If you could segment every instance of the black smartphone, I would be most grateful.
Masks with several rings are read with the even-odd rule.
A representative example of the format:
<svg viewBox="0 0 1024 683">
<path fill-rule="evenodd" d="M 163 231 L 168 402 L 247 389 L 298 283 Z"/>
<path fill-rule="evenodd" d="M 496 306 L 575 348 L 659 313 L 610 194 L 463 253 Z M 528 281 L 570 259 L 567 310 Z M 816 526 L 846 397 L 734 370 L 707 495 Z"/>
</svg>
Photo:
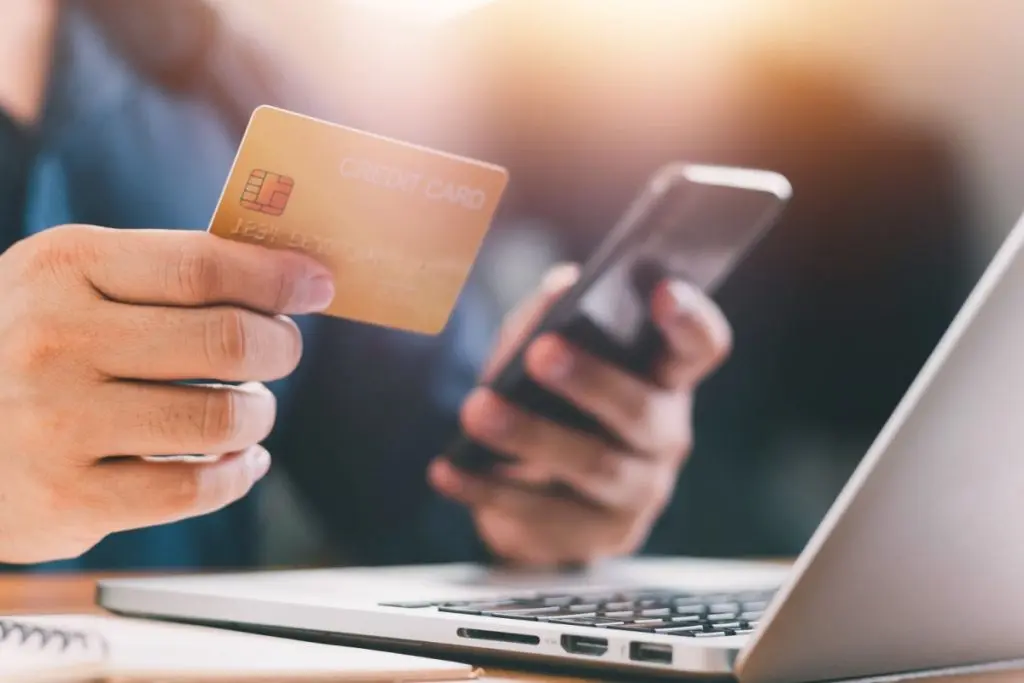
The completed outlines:
<svg viewBox="0 0 1024 683">
<path fill-rule="evenodd" d="M 584 265 L 577 282 L 556 301 L 487 385 L 510 403 L 558 423 L 616 443 L 618 438 L 592 416 L 532 381 L 523 368 L 524 351 L 539 335 L 553 332 L 582 349 L 642 378 L 649 377 L 662 351 L 663 340 L 651 317 L 650 304 L 654 288 L 666 278 L 684 279 L 710 295 L 775 222 L 791 196 L 791 185 L 785 177 L 773 171 L 731 167 L 678 163 L 659 168 L 604 241 Z M 478 444 L 461 430 L 445 454 L 456 467 L 477 474 L 485 474 L 498 463 L 515 461 L 513 457 Z"/>
</svg>

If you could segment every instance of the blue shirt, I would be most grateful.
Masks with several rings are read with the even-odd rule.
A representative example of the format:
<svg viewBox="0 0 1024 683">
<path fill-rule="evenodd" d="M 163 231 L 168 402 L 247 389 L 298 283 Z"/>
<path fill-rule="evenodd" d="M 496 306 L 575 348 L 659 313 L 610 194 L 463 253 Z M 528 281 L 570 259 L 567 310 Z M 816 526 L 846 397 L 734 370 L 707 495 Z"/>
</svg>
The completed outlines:
<svg viewBox="0 0 1024 683">
<path fill-rule="evenodd" d="M 960 262 L 968 223 L 955 160 L 942 142 L 901 125 L 890 126 L 841 97 L 830 108 L 836 79 L 784 87 L 759 61 L 750 82 L 764 85 L 744 114 L 750 124 L 741 139 L 765 141 L 764 148 L 701 150 L 701 158 L 784 171 L 799 189 L 798 197 L 758 251 L 716 296 L 735 329 L 736 347 L 729 362 L 701 390 L 694 415 L 697 444 L 671 503 L 643 548 L 650 553 L 717 555 L 794 554 L 806 542 L 831 486 L 839 487 L 941 334 L 966 292 Z M 249 47 L 232 42 L 200 0 L 65 0 L 49 101 L 19 226 L 25 235 L 66 222 L 88 222 L 123 228 L 205 229 L 249 114 L 259 103 L 275 104 L 344 122 L 344 112 L 317 112 Z M 429 492 L 423 469 L 454 429 L 456 412 L 488 350 L 492 322 L 471 285 L 443 336 L 424 338 L 318 317 L 299 320 L 305 335 L 305 358 L 294 376 L 271 387 L 279 397 L 279 422 L 268 446 L 303 500 L 347 559 L 368 564 L 482 559 L 486 557 L 467 512 Z M 246 566 L 255 561 L 255 495 L 219 513 L 169 526 L 112 536 L 82 558 L 50 567 L 111 568 Z M 848 436 L 851 457 L 830 456 L 838 474 L 798 486 L 778 469 L 793 460 L 790 438 L 807 432 Z M 571 210 L 553 207 L 564 232 L 595 237 L 610 208 L 590 194 Z M 588 139 L 598 161 L 620 151 L 623 138 Z M 691 158 L 694 148 L 658 145 L 655 160 Z M 560 167 L 570 182 L 579 178 L 579 159 Z M 838 270 L 835 254 L 865 254 Z M 581 237 L 577 260 L 594 246 Z M 800 494 L 823 489 L 823 495 L 803 499 Z M 639 179 L 615 184 L 632 189 Z"/>
<path fill-rule="evenodd" d="M 259 62 L 259 53 L 232 44 L 204 3 L 178 0 L 137 3 L 100 0 L 64 4 L 57 41 L 49 97 L 28 185 L 22 234 L 30 235 L 61 223 L 87 223 L 121 228 L 206 229 L 250 112 L 261 102 L 301 108 L 302 104 L 270 86 L 282 82 Z M 484 553 L 466 511 L 439 498 L 426 484 L 424 469 L 454 431 L 458 405 L 473 385 L 491 335 L 472 289 L 468 290 L 443 335 L 424 337 L 320 317 L 300 318 L 305 340 L 304 359 L 292 377 L 271 386 L 279 400 L 279 423 L 267 444 L 274 458 L 347 558 L 363 564 L 479 559 Z M 215 514 L 170 525 L 111 535 L 80 559 L 46 565 L 37 569 L 130 569 L 188 567 L 245 567 L 255 562 L 258 533 L 254 513 L 254 495 Z"/>
</svg>

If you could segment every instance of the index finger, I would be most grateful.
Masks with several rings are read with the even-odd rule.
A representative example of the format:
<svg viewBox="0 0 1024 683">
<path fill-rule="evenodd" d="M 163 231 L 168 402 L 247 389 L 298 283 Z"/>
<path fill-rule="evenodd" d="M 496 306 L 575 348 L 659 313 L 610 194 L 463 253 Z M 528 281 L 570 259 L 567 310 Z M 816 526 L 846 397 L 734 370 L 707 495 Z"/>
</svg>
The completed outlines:
<svg viewBox="0 0 1024 683">
<path fill-rule="evenodd" d="M 327 268 L 311 257 L 291 250 L 273 249 L 224 239 L 205 232 L 181 230 L 99 230 L 97 257 L 86 268 L 86 276 L 97 290 L 108 298 L 122 303 L 152 305 L 191 306 L 233 305 L 271 314 L 298 314 L 315 312 L 327 308 L 334 296 L 333 278 Z"/>
<path fill-rule="evenodd" d="M 719 366 L 728 355 L 732 347 L 732 330 L 726 318 L 717 305 L 697 288 L 681 280 L 669 280 L 661 283 L 654 291 L 652 305 L 654 318 L 666 339 L 667 353 L 657 364 L 655 370 L 655 379 L 659 384 L 668 388 L 679 388 L 697 383 Z"/>
<path fill-rule="evenodd" d="M 483 377 L 485 381 L 491 379 L 517 350 L 519 345 L 533 330 L 543 316 L 563 293 L 575 282 L 579 275 L 579 269 L 575 264 L 563 263 L 552 267 L 546 275 L 539 289 L 512 311 L 501 326 L 497 347 L 484 368 Z"/>
</svg>

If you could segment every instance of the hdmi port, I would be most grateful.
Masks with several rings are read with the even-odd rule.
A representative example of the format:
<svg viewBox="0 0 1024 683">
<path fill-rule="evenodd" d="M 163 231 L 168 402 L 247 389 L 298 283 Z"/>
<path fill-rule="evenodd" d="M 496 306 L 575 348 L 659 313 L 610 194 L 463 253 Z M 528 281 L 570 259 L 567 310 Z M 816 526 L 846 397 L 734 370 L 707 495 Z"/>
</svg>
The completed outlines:
<svg viewBox="0 0 1024 683">
<path fill-rule="evenodd" d="M 591 656 L 602 656 L 608 651 L 608 641 L 603 638 L 569 635 L 563 635 L 561 638 L 561 644 L 564 650 L 570 653 Z"/>
</svg>

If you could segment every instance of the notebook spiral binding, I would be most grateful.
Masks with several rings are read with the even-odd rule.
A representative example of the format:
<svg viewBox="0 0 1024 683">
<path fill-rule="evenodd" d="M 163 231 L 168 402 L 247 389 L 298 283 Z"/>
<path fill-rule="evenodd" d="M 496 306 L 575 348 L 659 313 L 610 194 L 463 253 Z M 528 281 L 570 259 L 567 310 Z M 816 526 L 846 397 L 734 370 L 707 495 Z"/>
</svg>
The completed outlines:
<svg viewBox="0 0 1024 683">
<path fill-rule="evenodd" d="M 6 619 L 0 619 L 0 650 L 7 646 L 12 646 L 69 655 L 78 654 L 106 656 L 108 652 L 108 642 L 97 634 L 58 628 L 47 628 Z"/>
</svg>

